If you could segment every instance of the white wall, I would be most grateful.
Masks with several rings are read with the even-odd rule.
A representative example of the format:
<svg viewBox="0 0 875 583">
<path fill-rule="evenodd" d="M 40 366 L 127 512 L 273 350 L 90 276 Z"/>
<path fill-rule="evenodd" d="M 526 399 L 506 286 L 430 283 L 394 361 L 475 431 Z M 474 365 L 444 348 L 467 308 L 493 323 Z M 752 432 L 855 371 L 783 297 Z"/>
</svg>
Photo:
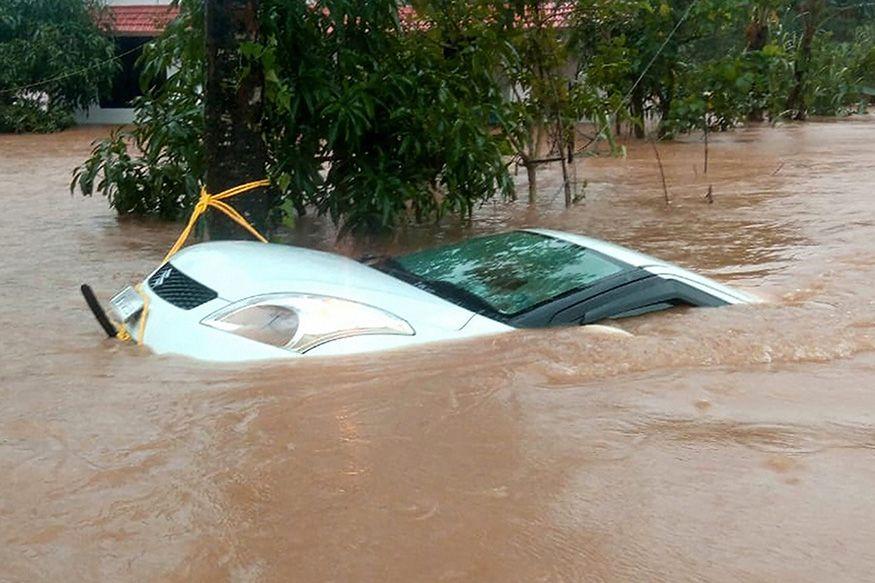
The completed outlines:
<svg viewBox="0 0 875 583">
<path fill-rule="evenodd" d="M 94 104 L 87 109 L 75 112 L 75 119 L 78 124 L 127 124 L 132 122 L 134 113 L 132 108 L 117 108 L 107 109 L 101 108 L 96 104 Z M 103 0 L 107 6 L 144 6 L 167 5 L 171 4 L 172 0 Z"/>
<path fill-rule="evenodd" d="M 119 125 L 131 124 L 135 116 L 133 108 L 102 108 L 95 104 L 90 106 L 87 110 L 79 110 L 74 113 L 74 117 L 77 124 Z"/>
</svg>

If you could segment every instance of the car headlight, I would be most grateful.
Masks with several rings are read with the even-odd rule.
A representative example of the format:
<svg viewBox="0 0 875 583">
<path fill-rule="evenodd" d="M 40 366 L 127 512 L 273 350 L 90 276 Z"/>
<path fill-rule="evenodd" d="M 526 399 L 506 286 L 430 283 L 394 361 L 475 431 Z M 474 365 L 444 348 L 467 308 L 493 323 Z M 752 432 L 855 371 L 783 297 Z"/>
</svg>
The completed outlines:
<svg viewBox="0 0 875 583">
<path fill-rule="evenodd" d="M 405 335 L 415 335 L 414 330 L 406 321 L 381 309 L 354 301 L 320 295 L 288 293 L 275 293 L 251 297 L 231 304 L 203 319 L 202 324 L 256 341 L 301 353 L 330 341 L 354 336 L 374 334 Z"/>
</svg>

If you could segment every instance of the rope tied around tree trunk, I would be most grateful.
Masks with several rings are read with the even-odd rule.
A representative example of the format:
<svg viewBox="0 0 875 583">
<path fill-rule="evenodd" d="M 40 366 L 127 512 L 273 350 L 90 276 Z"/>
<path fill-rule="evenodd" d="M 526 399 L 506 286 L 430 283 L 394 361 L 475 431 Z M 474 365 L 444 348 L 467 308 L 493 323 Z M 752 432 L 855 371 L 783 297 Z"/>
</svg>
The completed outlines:
<svg viewBox="0 0 875 583">
<path fill-rule="evenodd" d="M 225 200 L 257 188 L 269 186 L 271 181 L 264 179 L 243 184 L 214 195 L 209 194 L 205 185 L 201 189 L 199 199 L 186 226 L 174 244 L 163 259 L 162 264 L 167 263 L 173 255 L 181 249 L 191 234 L 199 218 L 211 207 L 220 211 L 246 230 L 262 243 L 268 243 L 267 239 L 260 233 L 236 210 L 223 200 Z"/>
</svg>

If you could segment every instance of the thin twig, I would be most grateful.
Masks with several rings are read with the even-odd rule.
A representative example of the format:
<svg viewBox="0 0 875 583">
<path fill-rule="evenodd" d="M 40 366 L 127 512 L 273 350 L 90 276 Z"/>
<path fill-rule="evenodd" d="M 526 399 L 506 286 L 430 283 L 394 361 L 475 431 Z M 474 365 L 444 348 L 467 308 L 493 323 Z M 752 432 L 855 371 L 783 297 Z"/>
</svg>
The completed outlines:
<svg viewBox="0 0 875 583">
<path fill-rule="evenodd" d="M 708 171 L 709 163 L 709 127 L 706 119 L 704 126 L 704 160 L 703 175 L 707 175 Z"/>
<path fill-rule="evenodd" d="M 669 195 L 664 169 L 658 149 L 655 141 L 651 138 L 650 142 L 656 157 L 661 177 L 662 184 L 664 196 L 665 201 L 666 205 L 670 205 L 671 201 Z"/>
<path fill-rule="evenodd" d="M 778 166 L 771 174 L 771 176 L 775 176 L 781 171 L 785 164 L 786 163 L 782 161 Z"/>
</svg>

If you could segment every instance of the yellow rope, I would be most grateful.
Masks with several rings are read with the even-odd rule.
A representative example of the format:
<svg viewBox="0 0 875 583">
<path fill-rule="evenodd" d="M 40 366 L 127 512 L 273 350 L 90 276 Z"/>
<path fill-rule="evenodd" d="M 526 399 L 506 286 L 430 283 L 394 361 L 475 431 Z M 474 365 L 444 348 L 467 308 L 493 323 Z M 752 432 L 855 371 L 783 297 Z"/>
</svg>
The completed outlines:
<svg viewBox="0 0 875 583">
<path fill-rule="evenodd" d="M 144 338 L 146 322 L 148 317 L 150 304 L 150 298 L 142 290 L 141 284 L 137 284 L 133 288 L 143 301 L 142 313 L 139 320 L 138 333 L 136 341 L 137 345 L 142 345 Z M 132 336 L 123 322 L 121 323 L 115 323 L 117 330 L 116 338 L 126 342 L 131 340 Z"/>
<path fill-rule="evenodd" d="M 116 338 L 124 342 L 131 340 L 131 337 L 124 324 L 122 323 L 114 323 L 117 328 Z"/>
<path fill-rule="evenodd" d="M 269 180 L 260 180 L 241 185 L 227 190 L 215 195 L 210 195 L 205 187 L 201 188 L 200 197 L 186 226 L 176 241 L 162 261 L 163 265 L 176 253 L 180 250 L 189 237 L 198 219 L 210 207 L 216 208 L 245 229 L 257 239 L 264 243 L 268 242 L 241 214 L 223 200 L 257 188 L 269 186 Z M 148 296 L 143 290 L 140 283 L 133 288 L 143 301 L 142 313 L 139 322 L 136 341 L 139 346 L 143 344 L 146 324 L 149 313 L 150 301 Z M 122 341 L 130 341 L 133 336 L 123 322 L 115 323 L 117 330 L 116 338 Z"/>
<path fill-rule="evenodd" d="M 224 191 L 213 196 L 207 192 L 206 187 L 201 188 L 200 197 L 186 226 L 161 263 L 166 263 L 186 242 L 199 218 L 210 206 L 222 212 L 246 230 L 261 242 L 268 243 L 267 239 L 258 232 L 243 216 L 223 200 L 260 187 L 265 187 L 270 184 L 269 180 L 260 180 L 241 185 Z"/>
<path fill-rule="evenodd" d="M 149 312 L 150 302 L 150 298 L 142 290 L 141 283 L 133 287 L 143 300 L 144 306 L 143 304 L 142 312 L 139 323 L 138 331 L 137 344 L 142 345 L 144 340 L 145 328 Z"/>
</svg>

